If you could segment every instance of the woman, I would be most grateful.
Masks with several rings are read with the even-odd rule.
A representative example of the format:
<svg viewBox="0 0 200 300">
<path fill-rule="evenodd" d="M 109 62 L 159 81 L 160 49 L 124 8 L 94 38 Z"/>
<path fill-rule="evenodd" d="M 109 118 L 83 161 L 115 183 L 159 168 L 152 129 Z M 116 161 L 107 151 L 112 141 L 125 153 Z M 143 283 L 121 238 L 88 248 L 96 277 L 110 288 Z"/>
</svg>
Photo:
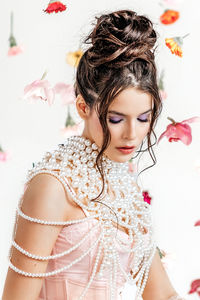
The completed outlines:
<svg viewBox="0 0 200 300">
<path fill-rule="evenodd" d="M 154 239 L 150 205 L 144 202 L 141 191 L 128 167 L 128 162 L 146 138 L 148 142 L 148 150 L 152 150 L 150 138 L 162 108 L 157 82 L 157 73 L 154 58 L 154 47 L 157 37 L 151 21 L 147 17 L 139 15 L 130 10 L 122 10 L 96 17 L 97 22 L 85 42 L 93 44 L 84 53 L 78 65 L 75 86 L 77 111 L 86 124 L 81 136 L 73 136 L 67 140 L 65 144 L 60 144 L 56 150 L 45 154 L 42 160 L 30 170 L 24 194 L 20 201 L 10 256 L 10 267 L 8 271 L 3 294 L 3 300 L 24 300 L 101 299 L 121 299 L 122 290 L 126 281 L 137 285 L 137 292 L 133 299 L 158 300 L 169 300 L 182 299 L 173 288 L 161 262 Z"/>
</svg>

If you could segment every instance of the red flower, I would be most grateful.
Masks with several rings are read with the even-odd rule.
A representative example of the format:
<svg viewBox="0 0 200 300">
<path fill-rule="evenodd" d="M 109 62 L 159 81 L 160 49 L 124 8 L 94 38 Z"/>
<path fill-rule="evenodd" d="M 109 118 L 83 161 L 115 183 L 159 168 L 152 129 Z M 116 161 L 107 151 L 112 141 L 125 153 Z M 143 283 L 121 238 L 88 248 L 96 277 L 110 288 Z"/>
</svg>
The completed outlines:
<svg viewBox="0 0 200 300">
<path fill-rule="evenodd" d="M 51 0 L 48 5 L 48 7 L 43 11 L 50 14 L 51 13 L 56 12 L 54 13 L 65 11 L 66 9 L 66 5 L 63 4 L 59 1 Z"/>
<path fill-rule="evenodd" d="M 191 290 L 190 288 L 189 294 L 191 294 L 195 292 L 197 292 L 197 293 L 200 297 L 200 279 L 196 279 L 198 280 L 194 280 L 191 284 Z"/>
<path fill-rule="evenodd" d="M 176 142 L 180 140 L 181 141 L 186 145 L 188 145 L 192 142 L 191 127 L 186 123 L 191 123 L 196 121 L 200 121 L 200 117 L 195 117 L 185 120 L 181 122 L 176 122 L 171 118 L 168 117 L 169 120 L 172 121 L 172 124 L 169 124 L 167 127 L 166 131 L 162 133 L 158 140 L 157 144 L 159 143 L 161 139 L 165 136 L 167 137 L 169 142 L 173 142 L 174 141 Z"/>
<path fill-rule="evenodd" d="M 151 198 L 148 193 L 148 191 L 143 191 L 143 194 L 142 192 L 144 199 L 144 201 L 148 203 L 149 204 L 151 204 Z"/>
<path fill-rule="evenodd" d="M 200 226 L 200 220 L 198 220 L 195 224 L 194 226 Z"/>
</svg>

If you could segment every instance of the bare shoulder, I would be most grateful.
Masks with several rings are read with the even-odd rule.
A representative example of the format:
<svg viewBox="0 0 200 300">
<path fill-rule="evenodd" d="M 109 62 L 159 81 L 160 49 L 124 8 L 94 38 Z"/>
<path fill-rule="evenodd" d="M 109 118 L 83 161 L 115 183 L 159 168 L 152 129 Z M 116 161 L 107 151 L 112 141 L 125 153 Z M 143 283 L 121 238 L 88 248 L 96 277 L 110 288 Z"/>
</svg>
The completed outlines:
<svg viewBox="0 0 200 300">
<path fill-rule="evenodd" d="M 49 174 L 38 174 L 32 178 L 28 184 L 27 183 L 26 189 L 23 196 L 22 203 L 22 209 L 24 213 L 32 217 L 36 217 L 40 219 L 46 218 L 46 220 L 65 221 L 68 217 L 71 207 L 69 204 L 68 195 L 64 187 L 60 181 L 55 177 Z"/>
</svg>

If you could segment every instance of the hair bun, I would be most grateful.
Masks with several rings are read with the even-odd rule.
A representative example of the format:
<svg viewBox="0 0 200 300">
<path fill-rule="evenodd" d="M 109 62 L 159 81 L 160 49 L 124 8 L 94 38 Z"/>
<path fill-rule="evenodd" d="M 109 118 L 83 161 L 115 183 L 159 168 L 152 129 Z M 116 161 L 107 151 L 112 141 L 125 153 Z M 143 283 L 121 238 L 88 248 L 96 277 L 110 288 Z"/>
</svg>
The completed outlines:
<svg viewBox="0 0 200 300">
<path fill-rule="evenodd" d="M 134 60 L 140 58 L 149 61 L 154 59 L 154 53 L 151 51 L 155 44 L 157 39 L 157 35 L 153 27 L 152 21 L 146 17 L 141 15 L 137 15 L 136 12 L 129 10 L 121 10 L 95 18 L 97 22 L 94 29 L 85 40 L 85 44 L 93 44 L 87 51 L 88 62 L 91 66 L 96 67 L 103 64 L 115 68 L 122 67 L 130 63 Z"/>
</svg>

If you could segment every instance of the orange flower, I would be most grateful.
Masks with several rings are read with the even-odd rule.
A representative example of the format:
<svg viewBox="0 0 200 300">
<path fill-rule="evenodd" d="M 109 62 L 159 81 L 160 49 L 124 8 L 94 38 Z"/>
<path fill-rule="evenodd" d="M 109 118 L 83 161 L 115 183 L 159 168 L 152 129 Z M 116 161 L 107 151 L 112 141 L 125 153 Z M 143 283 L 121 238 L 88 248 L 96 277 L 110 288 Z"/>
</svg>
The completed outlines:
<svg viewBox="0 0 200 300">
<path fill-rule="evenodd" d="M 177 21 L 178 20 L 180 15 L 178 11 L 167 9 L 160 17 L 160 19 L 161 23 L 166 25 L 171 24 Z"/>
<path fill-rule="evenodd" d="M 165 38 L 165 43 L 167 47 L 171 50 L 171 53 L 176 55 L 182 57 L 182 50 L 181 48 L 183 44 L 183 39 L 188 35 L 190 34 L 186 34 L 185 36 L 181 37 L 181 36 L 170 38 Z"/>
<path fill-rule="evenodd" d="M 171 53 L 176 55 L 182 57 L 182 50 L 178 43 L 177 38 L 166 38 L 165 41 L 166 46 L 171 50 Z"/>
<path fill-rule="evenodd" d="M 76 67 L 77 67 L 81 57 L 82 57 L 83 53 L 84 52 L 80 49 L 74 52 L 68 52 L 66 58 L 66 62 L 70 65 Z"/>
</svg>

